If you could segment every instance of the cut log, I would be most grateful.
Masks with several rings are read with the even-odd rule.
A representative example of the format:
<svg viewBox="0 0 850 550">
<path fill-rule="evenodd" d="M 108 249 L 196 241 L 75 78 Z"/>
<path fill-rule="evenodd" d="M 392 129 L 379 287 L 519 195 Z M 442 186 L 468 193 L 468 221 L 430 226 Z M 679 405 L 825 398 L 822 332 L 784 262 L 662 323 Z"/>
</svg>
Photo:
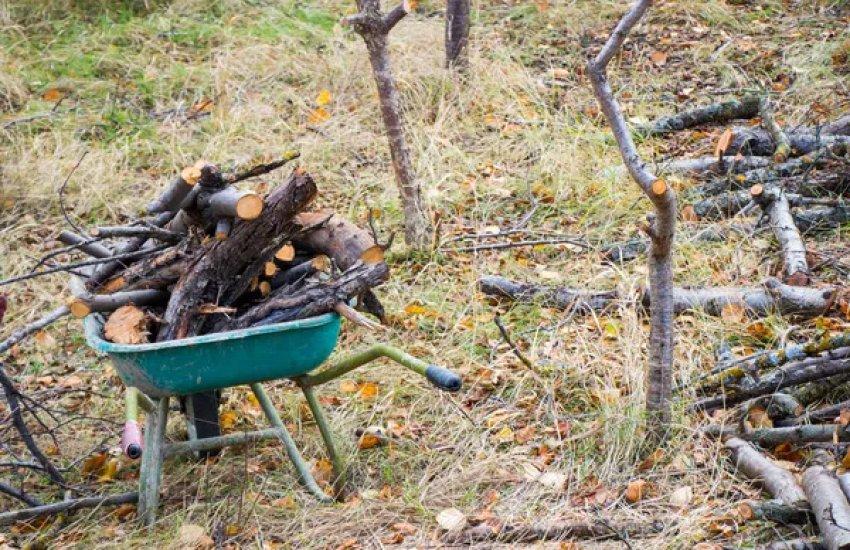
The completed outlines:
<svg viewBox="0 0 850 550">
<path fill-rule="evenodd" d="M 330 262 L 326 256 L 322 255 L 292 266 L 288 269 L 284 270 L 278 272 L 271 281 L 271 285 L 273 289 L 277 289 L 287 285 L 292 285 L 309 277 L 318 272 L 327 272 L 330 268 Z"/>
<path fill-rule="evenodd" d="M 624 263 L 635 259 L 646 251 L 648 247 L 648 241 L 645 239 L 633 239 L 625 242 L 611 244 L 606 246 L 600 250 L 601 259 L 605 262 L 616 263 Z"/>
<path fill-rule="evenodd" d="M 66 303 L 70 312 L 74 317 L 82 318 L 94 312 L 102 312 L 113 311 L 128 304 L 141 305 L 150 305 L 164 303 L 168 297 L 167 293 L 160 290 L 135 290 L 105 294 L 93 294 L 87 291 L 79 278 L 72 276 L 70 285 L 73 297 Z"/>
<path fill-rule="evenodd" d="M 170 248 L 157 255 L 142 259 L 121 272 L 111 279 L 103 284 L 102 289 L 106 292 L 114 292 L 120 290 L 149 289 L 163 289 L 175 283 L 186 270 L 191 260 L 183 245 L 179 245 Z"/>
<path fill-rule="evenodd" d="M 781 249 L 784 265 L 784 277 L 786 282 L 796 286 L 800 286 L 808 284 L 810 276 L 806 255 L 806 249 L 799 231 L 790 212 L 790 205 L 783 191 L 775 187 L 767 188 L 761 185 L 754 185 L 750 191 L 751 197 L 762 208 L 769 220 L 772 229 Z"/>
<path fill-rule="evenodd" d="M 211 195 L 204 209 L 204 217 L 217 220 L 223 217 L 236 218 L 244 220 L 253 220 L 261 215 L 263 208 L 263 200 L 258 194 L 252 191 L 239 190 L 233 187 L 228 187 Z"/>
<path fill-rule="evenodd" d="M 183 169 L 180 175 L 171 182 L 163 194 L 149 204 L 147 208 L 148 213 L 153 214 L 170 211 L 174 211 L 178 210 L 185 199 L 189 194 L 197 183 L 201 175 L 199 167 L 195 165 Z"/>
<path fill-rule="evenodd" d="M 164 322 L 157 337 L 158 341 L 169 340 L 198 334 L 205 322 L 213 323 L 219 315 L 199 316 L 195 314 L 199 306 L 206 303 L 214 303 L 220 306 L 231 306 L 236 299 L 248 289 L 252 279 L 260 273 L 266 261 L 270 260 L 276 251 L 296 233 L 298 228 L 294 220 L 295 215 L 307 207 L 317 194 L 316 185 L 308 174 L 296 170 L 286 182 L 277 188 L 267 197 L 263 215 L 253 220 L 244 220 L 234 226 L 228 239 L 221 241 L 211 241 L 195 252 L 194 262 L 174 287 L 164 317 Z"/>
<path fill-rule="evenodd" d="M 740 158 L 733 156 L 726 156 L 719 159 L 713 156 L 708 156 L 692 159 L 677 159 L 661 163 L 659 167 L 661 173 L 692 173 L 713 172 L 721 174 L 739 174 L 758 169 L 763 169 L 771 166 L 771 160 L 767 158 L 752 156 Z"/>
<path fill-rule="evenodd" d="M 383 262 L 368 264 L 362 263 L 356 264 L 336 278 L 322 282 L 312 283 L 294 292 L 283 294 L 278 291 L 260 304 L 253 307 L 233 321 L 227 321 L 225 325 L 229 330 L 276 323 L 314 316 L 333 311 L 338 303 L 346 303 L 353 297 L 361 295 L 365 290 L 380 285 L 388 278 L 389 272 L 387 265 Z"/>
<path fill-rule="evenodd" d="M 807 504 L 806 496 L 792 473 L 778 466 L 772 461 L 757 450 L 749 442 L 733 437 L 725 441 L 725 446 L 730 452 L 731 458 L 737 470 L 750 479 L 756 481 L 775 498 L 786 505 L 798 508 L 805 508 Z"/>
<path fill-rule="evenodd" d="M 59 241 L 69 246 L 74 246 L 79 250 L 87 254 L 96 258 L 106 258 L 112 256 L 113 252 L 99 242 L 91 242 L 87 239 L 70 231 L 63 230 L 58 237 Z"/>
<path fill-rule="evenodd" d="M 781 444 L 792 444 L 796 445 L 813 443 L 850 442 L 850 431 L 847 427 L 836 424 L 823 424 L 819 425 L 813 425 L 777 428 L 760 428 L 741 433 L 736 427 L 713 425 L 709 425 L 702 430 L 703 434 L 711 437 L 728 438 L 732 437 L 755 443 L 764 448 L 774 448 Z"/>
<path fill-rule="evenodd" d="M 830 550 L 850 550 L 850 505 L 842 491 L 834 474 L 820 464 L 814 464 L 804 471 L 802 478 L 803 487 L 810 503 L 817 522 L 824 545 Z"/>
<path fill-rule="evenodd" d="M 759 98 L 755 96 L 746 96 L 740 100 L 731 100 L 682 112 L 676 115 L 661 118 L 647 125 L 641 126 L 637 129 L 638 133 L 645 136 L 659 136 L 706 124 L 724 122 L 736 119 L 747 119 L 755 117 L 759 114 Z"/>
</svg>

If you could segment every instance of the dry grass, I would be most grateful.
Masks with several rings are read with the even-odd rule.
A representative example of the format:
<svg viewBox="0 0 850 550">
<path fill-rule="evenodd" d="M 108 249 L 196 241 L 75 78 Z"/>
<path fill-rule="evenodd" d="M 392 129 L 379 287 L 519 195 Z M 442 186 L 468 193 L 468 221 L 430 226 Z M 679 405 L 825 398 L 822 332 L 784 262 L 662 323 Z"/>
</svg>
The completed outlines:
<svg viewBox="0 0 850 550">
<path fill-rule="evenodd" d="M 503 520 L 582 519 L 662 520 L 666 530 L 648 546 L 682 548 L 718 536 L 708 530 L 710 519 L 752 491 L 725 470 L 715 445 L 692 437 L 696 421 L 677 412 L 675 436 L 656 467 L 638 472 L 647 322 L 627 306 L 611 317 L 566 319 L 558 312 L 524 304 L 507 311 L 475 294 L 476 277 L 488 273 L 593 288 L 636 289 L 646 276 L 642 261 L 619 267 L 601 267 L 595 255 L 562 246 L 479 254 L 392 255 L 393 280 L 379 293 L 395 318 L 387 337 L 346 326 L 338 353 L 384 339 L 464 374 L 465 388 L 456 398 L 439 394 L 387 365 L 373 365 L 354 377 L 379 383 L 379 396 L 368 402 L 333 385 L 322 392 L 339 398 L 329 412 L 351 466 L 358 497 L 343 505 L 318 506 L 298 487 L 279 447 L 272 445 L 230 450 L 214 463 L 168 462 L 162 520 L 151 534 L 101 511 L 76 515 L 57 540 L 67 546 L 168 546 L 182 523 L 199 523 L 220 540 L 247 547 L 335 547 L 353 539 L 365 547 L 380 547 L 394 522 L 409 522 L 418 528 L 403 544 L 429 546 L 437 541 L 436 512 L 451 505 L 473 515 L 486 507 Z M 26 272 L 63 225 L 56 189 L 83 153 L 89 152 L 67 186 L 70 215 L 81 223 L 118 222 L 136 214 L 179 168 L 201 157 L 228 164 L 296 147 L 320 186 L 322 201 L 361 221 L 369 205 L 380 207 L 387 230 L 399 227 L 399 209 L 364 49 L 356 36 L 333 23 L 354 4 L 328 0 L 307 7 L 271 2 L 177 0 L 173 2 L 78 2 L 0 3 L 0 109 L 5 121 L 52 109 L 51 88 L 68 94 L 53 117 L 0 130 L 1 277 Z M 647 208 L 633 185 L 612 168 L 620 163 L 581 71 L 586 49 L 600 42 L 623 7 L 619 1 L 481 3 L 472 44 L 472 78 L 463 82 L 442 69 L 442 18 L 413 16 L 394 31 L 391 41 L 416 163 L 431 210 L 441 215 L 443 236 L 515 223 L 530 208 L 529 189 L 541 204 L 528 227 L 583 235 L 600 244 L 635 235 Z M 721 99 L 729 90 L 757 89 L 792 75 L 796 84 L 777 93 L 788 124 L 811 120 L 813 101 L 830 117 L 847 108 L 847 81 L 832 72 L 829 55 L 849 17 L 846 2 L 766 2 L 739 6 L 715 1 L 660 3 L 611 74 L 630 117 L 636 120 Z M 50 330 L 51 337 L 24 346 L 8 363 L 28 391 L 61 383 L 73 372 L 100 394 L 70 405 L 112 422 L 83 421 L 59 432 L 63 461 L 116 442 L 121 412 L 120 389 L 105 362 L 84 348 L 78 322 L 68 321 Z M 753 283 L 776 267 L 770 240 L 743 240 L 719 244 L 683 244 L 678 251 L 677 280 L 683 284 Z M 713 349 L 724 337 L 743 346 L 755 345 L 740 322 L 691 314 L 678 319 L 677 379 L 710 367 Z M 12 287 L 8 328 L 33 318 L 62 299 L 63 278 L 48 277 Z M 293 419 L 297 439 L 308 457 L 322 457 L 320 441 L 292 385 L 271 384 L 278 407 Z M 354 430 L 370 425 L 395 426 L 401 436 L 388 448 L 357 452 Z M 147 113 L 191 105 L 203 98 L 216 99 L 211 116 L 187 122 L 154 120 Z M 542 384 L 504 346 L 491 319 L 498 310 L 533 363 Z M 524 478 L 551 451 L 546 469 L 569 476 L 566 492 L 558 494 Z M 710 151 L 712 136 L 693 142 L 677 138 L 645 145 L 646 153 Z M 238 430 L 260 422 L 244 391 L 232 390 L 224 409 L 236 412 Z M 748 544 L 778 536 L 773 525 L 743 524 L 730 542 Z M 635 476 L 651 481 L 650 497 L 634 506 L 623 502 L 623 488 Z M 315 125 L 307 120 L 319 90 L 332 91 L 331 119 Z M 692 486 L 697 497 L 684 511 L 669 507 L 667 495 L 682 484 Z M 131 488 L 138 465 L 126 464 L 108 492 Z M 668 53 L 666 66 L 653 67 L 648 55 L 657 48 Z M 170 431 L 177 438 L 183 429 L 175 419 Z M 427 3 L 421 11 L 428 14 L 442 5 Z M 16 534 L 19 544 L 38 534 Z M 425 313 L 405 312 L 415 302 Z M 787 320 L 769 319 L 780 330 Z"/>
</svg>

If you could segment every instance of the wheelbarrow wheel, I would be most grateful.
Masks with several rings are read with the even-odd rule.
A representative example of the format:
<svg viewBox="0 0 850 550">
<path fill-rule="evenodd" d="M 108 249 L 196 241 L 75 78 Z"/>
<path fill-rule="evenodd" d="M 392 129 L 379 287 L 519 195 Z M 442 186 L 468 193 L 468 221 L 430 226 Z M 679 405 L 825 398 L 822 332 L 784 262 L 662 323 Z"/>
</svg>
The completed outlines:
<svg viewBox="0 0 850 550">
<path fill-rule="evenodd" d="M 220 436 L 221 432 L 219 420 L 219 405 L 220 393 L 216 390 L 191 394 L 193 414 L 190 414 L 186 405 L 186 399 L 181 399 L 181 405 L 188 422 L 194 426 L 195 434 L 198 439 L 202 439 Z M 199 452 L 199 457 L 204 459 L 218 454 L 219 449 Z"/>
</svg>

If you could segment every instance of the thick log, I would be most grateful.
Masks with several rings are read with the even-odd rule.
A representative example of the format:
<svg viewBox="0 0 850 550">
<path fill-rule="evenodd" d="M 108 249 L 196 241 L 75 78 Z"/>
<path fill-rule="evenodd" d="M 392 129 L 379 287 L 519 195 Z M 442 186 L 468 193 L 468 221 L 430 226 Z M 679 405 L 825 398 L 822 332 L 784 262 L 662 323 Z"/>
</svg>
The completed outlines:
<svg viewBox="0 0 850 550">
<path fill-rule="evenodd" d="M 794 426 L 835 421 L 837 417 L 841 414 L 842 410 L 850 410 L 850 400 L 843 401 L 816 409 L 794 418 L 786 419 L 780 427 Z"/>
<path fill-rule="evenodd" d="M 106 258 L 112 256 L 113 252 L 103 245 L 98 242 L 91 242 L 87 239 L 70 231 L 63 230 L 58 237 L 59 241 L 69 246 L 73 246 L 85 253 L 96 258 Z"/>
<path fill-rule="evenodd" d="M 316 184 L 308 174 L 297 171 L 267 197 L 263 215 L 253 220 L 244 220 L 234 226 L 228 239 L 221 241 L 212 240 L 201 247 L 195 254 L 192 264 L 173 289 L 164 316 L 164 322 L 157 337 L 158 341 L 175 339 L 198 334 L 205 322 L 213 323 L 218 315 L 201 316 L 196 314 L 198 307 L 206 303 L 214 303 L 220 306 L 231 306 L 235 300 L 249 288 L 251 280 L 259 274 L 265 262 L 271 260 L 275 252 L 297 232 L 298 227 L 294 220 L 295 215 L 307 207 L 317 194 Z"/>
<path fill-rule="evenodd" d="M 775 541 L 771 543 L 757 546 L 755 550 L 826 550 L 826 547 L 821 543 L 820 539 L 813 538 L 809 539 L 798 538 L 796 539 Z"/>
<path fill-rule="evenodd" d="M 839 151 L 838 145 L 831 147 L 825 147 L 807 155 L 778 164 L 772 164 L 769 160 L 767 165 L 742 171 L 729 177 L 718 178 L 698 187 L 695 191 L 699 196 L 708 196 L 715 195 L 732 190 L 748 189 L 754 185 L 783 180 L 788 177 L 808 173 L 815 168 L 827 166 L 832 150 Z M 799 189 L 788 188 L 788 190 L 803 194 Z M 745 157 L 749 158 L 763 158 L 761 157 Z"/>
<path fill-rule="evenodd" d="M 806 257 L 806 249 L 799 231 L 791 214 L 789 201 L 782 190 L 774 187 L 766 188 L 761 185 L 754 185 L 750 191 L 751 197 L 762 209 L 768 218 L 774 234 L 781 248 L 784 266 L 784 278 L 786 282 L 796 285 L 805 285 L 809 283 L 810 273 Z"/>
<path fill-rule="evenodd" d="M 820 464 L 815 464 L 804 471 L 802 478 L 803 487 L 810 503 L 817 522 L 824 545 L 830 550 L 850 550 L 850 505 L 842 491 L 834 474 Z"/>
<path fill-rule="evenodd" d="M 768 131 L 760 128 L 738 126 L 732 128 L 733 138 L 728 150 L 731 153 L 738 153 L 759 156 L 772 156 L 776 150 L 776 146 Z M 788 143 L 794 155 L 803 155 L 811 153 L 822 147 L 842 142 L 846 143 L 850 142 L 850 136 L 828 135 L 824 133 L 818 134 L 798 131 L 787 135 Z"/>
<path fill-rule="evenodd" d="M 755 117 L 759 114 L 759 98 L 755 96 L 746 96 L 739 100 L 732 100 L 690 110 L 674 115 L 660 118 L 647 125 L 641 126 L 637 129 L 638 133 L 645 136 L 659 136 L 706 124 L 724 122 L 735 119 L 747 119 Z"/>
<path fill-rule="evenodd" d="M 335 310 L 338 303 L 346 303 L 352 298 L 360 295 L 366 290 L 382 284 L 388 278 L 389 272 L 387 265 L 383 262 L 367 264 L 361 262 L 330 281 L 311 283 L 296 291 L 283 293 L 279 290 L 263 302 L 253 307 L 233 321 L 227 322 L 228 329 L 234 329 L 282 322 L 319 315 Z"/>
<path fill-rule="evenodd" d="M 826 135 L 839 135 L 850 136 L 850 114 L 847 114 L 834 121 L 823 126 L 820 132 Z"/>
<path fill-rule="evenodd" d="M 818 380 L 793 388 L 790 392 L 802 405 L 807 406 L 823 401 L 824 397 L 834 393 L 838 395 L 850 395 L 850 374 L 836 376 L 828 379 Z"/>
<path fill-rule="evenodd" d="M 713 156 L 708 156 L 691 159 L 677 159 L 661 163 L 659 168 L 662 173 L 692 173 L 713 172 L 721 174 L 738 174 L 769 167 L 773 162 L 768 158 L 753 156 L 738 158 L 734 156 L 726 156 L 719 159 Z"/>
<path fill-rule="evenodd" d="M 600 251 L 601 258 L 603 262 L 618 263 L 624 263 L 635 259 L 648 250 L 649 244 L 647 239 L 633 239 L 631 240 L 604 246 Z"/>
<path fill-rule="evenodd" d="M 287 269 L 279 271 L 270 282 L 272 289 L 277 289 L 284 286 L 292 285 L 304 280 L 318 272 L 327 272 L 330 268 L 330 261 L 325 255 L 321 255 L 295 265 Z"/>
<path fill-rule="evenodd" d="M 798 508 L 805 508 L 807 502 L 805 494 L 793 475 L 788 471 L 778 466 L 757 450 L 748 442 L 738 438 L 732 437 L 725 441 L 725 447 L 730 451 L 731 459 L 737 470 L 750 479 L 756 481 L 775 498 L 786 505 Z"/>
<path fill-rule="evenodd" d="M 737 428 L 728 426 L 710 425 L 702 430 L 703 434 L 712 437 L 727 438 L 734 437 L 757 444 L 765 448 L 773 448 L 783 443 L 798 444 L 841 442 L 850 442 L 850 431 L 847 427 L 836 424 L 823 424 L 819 425 L 812 425 L 776 428 L 760 428 L 740 433 Z"/>
<path fill-rule="evenodd" d="M 730 218 L 736 215 L 753 200 L 748 191 L 741 191 L 724 193 L 714 197 L 709 197 L 696 202 L 692 205 L 694 213 L 699 220 L 718 220 Z"/>
<path fill-rule="evenodd" d="M 808 233 L 820 231 L 825 231 L 838 228 L 850 221 L 850 206 L 844 205 L 829 207 L 813 208 L 792 213 L 794 222 L 801 232 Z"/>
<path fill-rule="evenodd" d="M 807 359 L 802 361 L 789 363 L 780 368 L 765 374 L 757 379 L 746 378 L 739 380 L 737 384 L 724 388 L 727 394 L 707 398 L 697 401 L 688 408 L 692 410 L 711 410 L 721 407 L 739 403 L 755 397 L 777 392 L 783 388 L 804 384 L 812 381 L 850 373 L 850 358 L 831 359 L 827 352 L 826 356 Z"/>
</svg>

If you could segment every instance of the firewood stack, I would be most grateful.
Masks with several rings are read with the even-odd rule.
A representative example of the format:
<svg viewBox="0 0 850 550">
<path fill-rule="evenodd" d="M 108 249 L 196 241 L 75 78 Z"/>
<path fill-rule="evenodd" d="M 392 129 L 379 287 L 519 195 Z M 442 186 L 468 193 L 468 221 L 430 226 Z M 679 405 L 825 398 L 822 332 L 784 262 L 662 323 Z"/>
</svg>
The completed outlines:
<svg viewBox="0 0 850 550">
<path fill-rule="evenodd" d="M 237 182 L 274 170 L 298 155 L 288 153 L 283 159 L 258 166 L 240 174 L 224 174 L 215 165 L 201 161 L 185 169 L 147 209 L 149 217 L 127 226 L 93 228 L 89 236 L 63 231 L 59 240 L 103 261 L 74 274 L 68 308 L 78 318 L 98 311 L 108 316 L 103 335 L 113 342 L 128 344 L 163 341 L 300 319 L 335 311 L 356 323 L 373 328 L 379 325 L 351 307 L 352 302 L 381 318 L 384 310 L 370 289 L 383 283 L 389 274 L 382 247 L 376 243 L 375 236 L 329 211 L 307 212 L 319 192 L 311 176 L 299 168 L 265 197 L 236 187 Z"/>
</svg>

